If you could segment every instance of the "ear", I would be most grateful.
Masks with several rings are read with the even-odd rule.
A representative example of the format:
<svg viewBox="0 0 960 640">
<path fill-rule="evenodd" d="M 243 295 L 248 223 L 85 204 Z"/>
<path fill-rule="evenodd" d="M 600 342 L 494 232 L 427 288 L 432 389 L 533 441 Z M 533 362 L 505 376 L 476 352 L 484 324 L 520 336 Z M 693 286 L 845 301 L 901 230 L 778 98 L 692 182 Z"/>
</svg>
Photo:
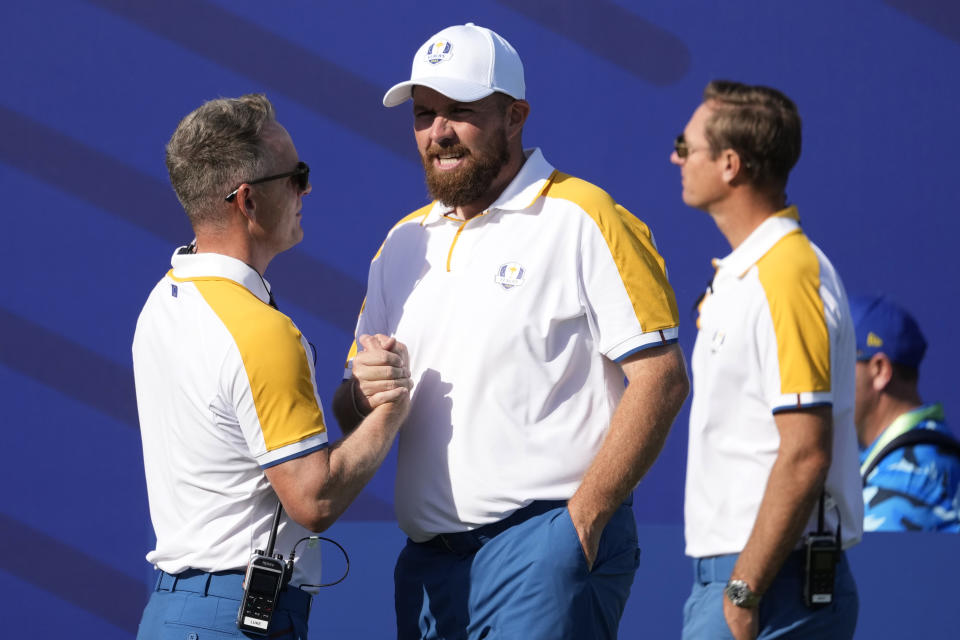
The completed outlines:
<svg viewBox="0 0 960 640">
<path fill-rule="evenodd" d="M 722 163 L 722 179 L 728 184 L 732 184 L 740 176 L 743 166 L 738 153 L 732 149 L 724 149 L 720 154 L 720 159 Z"/>
<path fill-rule="evenodd" d="M 868 364 L 871 376 L 871 383 L 874 391 L 880 392 L 884 390 L 890 382 L 893 376 L 893 367 L 891 362 L 885 354 L 881 353 L 877 353 L 869 360 Z"/>
<path fill-rule="evenodd" d="M 530 112 L 530 106 L 528 102 L 524 100 L 515 100 L 509 106 L 506 113 L 506 131 L 508 140 L 512 139 L 521 132 L 527 118 Z"/>
<path fill-rule="evenodd" d="M 232 203 L 234 210 L 242 215 L 246 223 L 256 223 L 256 203 L 252 196 L 252 191 L 248 185 L 244 184 L 238 190 L 237 194 Z"/>
</svg>

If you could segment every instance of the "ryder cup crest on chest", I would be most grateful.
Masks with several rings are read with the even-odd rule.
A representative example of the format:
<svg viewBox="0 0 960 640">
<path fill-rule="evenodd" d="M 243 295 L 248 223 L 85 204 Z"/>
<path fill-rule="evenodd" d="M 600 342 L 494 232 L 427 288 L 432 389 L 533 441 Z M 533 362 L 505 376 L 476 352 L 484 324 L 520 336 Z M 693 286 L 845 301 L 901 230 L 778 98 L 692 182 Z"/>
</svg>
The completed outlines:
<svg viewBox="0 0 960 640">
<path fill-rule="evenodd" d="M 519 262 L 508 262 L 499 266 L 494 277 L 494 281 L 504 289 L 509 290 L 524 284 L 526 276 L 526 270 Z"/>
</svg>

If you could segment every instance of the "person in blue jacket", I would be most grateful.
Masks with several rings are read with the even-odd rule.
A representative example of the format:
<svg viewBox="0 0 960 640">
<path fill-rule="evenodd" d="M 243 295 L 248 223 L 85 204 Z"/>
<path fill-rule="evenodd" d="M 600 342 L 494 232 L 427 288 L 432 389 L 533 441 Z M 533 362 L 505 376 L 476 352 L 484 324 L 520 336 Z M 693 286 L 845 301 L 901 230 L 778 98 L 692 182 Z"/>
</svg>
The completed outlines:
<svg viewBox="0 0 960 640">
<path fill-rule="evenodd" d="M 857 341 L 855 424 L 861 449 L 860 460 L 864 487 L 865 531 L 925 531 L 960 532 L 960 445 L 945 424 L 943 406 L 938 403 L 924 403 L 918 392 L 918 370 L 928 345 L 916 321 L 908 312 L 885 296 L 853 296 L 850 300 Z"/>
</svg>

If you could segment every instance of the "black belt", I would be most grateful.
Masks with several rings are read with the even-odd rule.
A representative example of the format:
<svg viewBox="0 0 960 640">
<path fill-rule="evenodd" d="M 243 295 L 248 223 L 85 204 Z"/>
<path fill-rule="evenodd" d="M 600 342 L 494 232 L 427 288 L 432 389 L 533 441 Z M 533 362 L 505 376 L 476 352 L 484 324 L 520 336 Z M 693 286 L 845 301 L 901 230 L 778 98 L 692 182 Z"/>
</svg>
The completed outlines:
<svg viewBox="0 0 960 640">
<path fill-rule="evenodd" d="M 156 587 L 156 591 L 185 591 L 240 601 L 243 592 L 242 583 L 246 572 L 239 570 L 225 571 L 212 573 L 192 569 L 176 574 L 170 574 L 161 570 Z M 277 605 L 278 609 L 284 609 L 307 616 L 310 610 L 311 594 L 300 589 L 288 585 L 281 590 Z"/>
<path fill-rule="evenodd" d="M 533 502 L 500 521 L 488 524 L 472 530 L 460 532 L 440 534 L 420 544 L 436 550 L 461 554 L 469 554 L 474 553 L 490 540 L 507 529 L 546 512 L 567 505 L 567 500 L 542 500 Z"/>
</svg>

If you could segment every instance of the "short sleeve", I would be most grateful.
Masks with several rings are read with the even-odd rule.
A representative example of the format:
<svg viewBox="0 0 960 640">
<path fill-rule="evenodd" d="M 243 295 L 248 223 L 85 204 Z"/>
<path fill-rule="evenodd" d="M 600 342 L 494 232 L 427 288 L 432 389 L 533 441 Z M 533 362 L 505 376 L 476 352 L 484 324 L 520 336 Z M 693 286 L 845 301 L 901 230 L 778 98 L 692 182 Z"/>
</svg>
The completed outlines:
<svg viewBox="0 0 960 640">
<path fill-rule="evenodd" d="M 766 300 L 768 313 L 762 314 L 757 325 L 757 337 L 767 403 L 773 412 L 832 404 L 830 336 L 820 289 L 820 267 L 818 259 L 806 238 L 798 232 L 786 236 L 756 263 L 756 272 Z"/>
<path fill-rule="evenodd" d="M 665 263 L 657 250 L 651 233 L 647 226 L 595 185 L 560 172 L 555 172 L 543 193 L 544 197 L 566 200 L 583 213 L 581 232 L 581 283 L 584 300 L 597 333 L 600 352 L 616 362 L 642 349 L 676 342 L 678 338 L 678 311 L 673 291 L 667 279 Z"/>
<path fill-rule="evenodd" d="M 582 245 L 582 280 L 585 299 L 598 331 L 600 351 L 612 360 L 619 361 L 642 349 L 676 342 L 678 337 L 678 313 L 673 291 L 667 279 L 664 261 L 657 251 L 648 228 L 625 209 L 612 203 L 609 208 L 600 212 L 584 229 Z"/>
<path fill-rule="evenodd" d="M 317 393 L 312 362 L 312 349 L 299 330 L 287 316 L 258 301 L 251 303 L 249 294 L 238 287 L 199 282 L 197 286 L 232 336 L 235 348 L 225 357 L 220 375 L 223 395 L 233 404 L 241 430 L 253 456 L 261 467 L 266 468 L 327 446 L 327 435 L 322 407 Z"/>
</svg>

